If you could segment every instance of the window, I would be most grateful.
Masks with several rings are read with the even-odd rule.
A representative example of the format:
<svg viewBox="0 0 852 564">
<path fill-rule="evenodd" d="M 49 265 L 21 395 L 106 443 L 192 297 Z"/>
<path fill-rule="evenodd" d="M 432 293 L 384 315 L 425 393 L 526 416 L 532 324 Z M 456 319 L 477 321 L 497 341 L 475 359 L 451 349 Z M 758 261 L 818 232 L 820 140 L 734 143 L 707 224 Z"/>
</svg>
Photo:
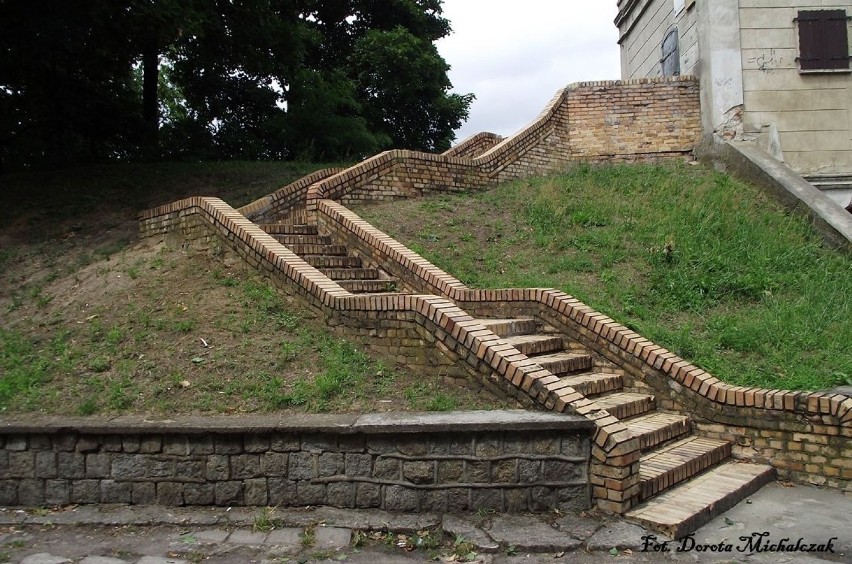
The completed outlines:
<svg viewBox="0 0 852 564">
<path fill-rule="evenodd" d="M 799 55 L 798 59 L 801 71 L 824 71 L 849 70 L 849 52 L 847 34 L 847 18 L 845 10 L 817 10 L 799 11 L 796 20 L 798 24 L 799 48 Z"/>
<path fill-rule="evenodd" d="M 663 76 L 678 76 L 680 73 L 679 42 L 678 31 L 676 27 L 667 33 L 661 47 L 662 53 L 661 64 Z"/>
</svg>

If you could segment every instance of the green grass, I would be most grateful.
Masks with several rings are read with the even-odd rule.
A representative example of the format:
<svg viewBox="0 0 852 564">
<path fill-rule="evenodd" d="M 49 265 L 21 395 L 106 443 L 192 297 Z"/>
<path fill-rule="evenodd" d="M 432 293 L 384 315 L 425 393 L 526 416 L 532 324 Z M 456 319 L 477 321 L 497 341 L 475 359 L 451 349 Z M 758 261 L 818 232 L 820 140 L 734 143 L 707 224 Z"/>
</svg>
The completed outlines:
<svg viewBox="0 0 852 564">
<path fill-rule="evenodd" d="M 822 389 L 852 381 L 852 356 L 847 348 L 852 338 L 852 261 L 848 255 L 825 249 L 804 218 L 788 215 L 757 189 L 696 165 L 655 165 L 579 166 L 564 175 L 506 184 L 488 192 L 369 207 L 358 210 L 365 217 L 473 288 L 554 287 L 565 291 L 732 384 L 791 389 Z"/>
</svg>

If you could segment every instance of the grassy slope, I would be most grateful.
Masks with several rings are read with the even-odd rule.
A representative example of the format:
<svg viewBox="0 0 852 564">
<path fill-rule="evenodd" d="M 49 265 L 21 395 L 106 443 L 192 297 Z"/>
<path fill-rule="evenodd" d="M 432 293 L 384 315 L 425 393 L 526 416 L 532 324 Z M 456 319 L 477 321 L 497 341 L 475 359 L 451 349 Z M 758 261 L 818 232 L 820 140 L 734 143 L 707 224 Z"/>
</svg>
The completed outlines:
<svg viewBox="0 0 852 564">
<path fill-rule="evenodd" d="M 136 214 L 142 209 L 194 194 L 216 195 L 237 207 L 322 166 L 279 163 L 204 163 L 200 164 L 124 165 L 0 177 L 4 196 L 10 196 L 0 209 L 0 392 L 0 412 L 41 412 L 79 415 L 128 413 L 232 413 L 291 410 L 334 411 L 436 410 L 504 406 L 460 389 L 446 389 L 439 380 L 426 381 L 400 367 L 388 366 L 330 334 L 306 312 L 277 295 L 252 272 L 176 251 L 136 244 Z"/>
<path fill-rule="evenodd" d="M 804 219 L 787 215 L 757 189 L 696 165 L 580 166 L 565 175 L 506 184 L 488 192 L 369 206 L 355 211 L 471 287 L 553 287 L 562 289 L 728 382 L 744 385 L 792 389 L 820 389 L 852 381 L 852 259 L 823 248 Z"/>
</svg>

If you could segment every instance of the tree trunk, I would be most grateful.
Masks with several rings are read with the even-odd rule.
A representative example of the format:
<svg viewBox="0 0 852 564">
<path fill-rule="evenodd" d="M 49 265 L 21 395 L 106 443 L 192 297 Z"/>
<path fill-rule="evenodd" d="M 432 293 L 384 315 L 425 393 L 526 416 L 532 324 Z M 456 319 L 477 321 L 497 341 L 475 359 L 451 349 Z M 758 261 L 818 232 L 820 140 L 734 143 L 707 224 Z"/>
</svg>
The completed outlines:
<svg viewBox="0 0 852 564">
<path fill-rule="evenodd" d="M 142 113 L 144 129 L 143 149 L 147 158 L 156 158 L 158 154 L 159 106 L 158 95 L 159 55 L 156 45 L 153 41 L 145 50 L 142 56 L 143 74 L 143 104 Z"/>
</svg>

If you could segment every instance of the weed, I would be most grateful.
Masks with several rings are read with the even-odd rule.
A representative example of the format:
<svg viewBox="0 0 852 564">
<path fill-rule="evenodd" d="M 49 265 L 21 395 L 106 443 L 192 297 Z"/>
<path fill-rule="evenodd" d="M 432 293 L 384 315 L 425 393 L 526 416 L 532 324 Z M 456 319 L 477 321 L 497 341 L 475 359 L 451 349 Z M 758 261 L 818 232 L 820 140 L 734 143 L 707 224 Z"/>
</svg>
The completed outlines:
<svg viewBox="0 0 852 564">
<path fill-rule="evenodd" d="M 87 398 L 78 405 L 77 412 L 78 415 L 85 416 L 92 415 L 98 411 L 97 401 L 93 398 Z"/>
<path fill-rule="evenodd" d="M 99 356 L 90 360 L 88 364 L 88 368 L 92 371 L 98 373 L 106 372 L 110 369 L 111 365 L 110 359 L 104 356 Z"/>
<path fill-rule="evenodd" d="M 301 537 L 301 545 L 305 548 L 309 548 L 313 546 L 316 542 L 315 534 L 316 524 L 311 524 L 303 530 Z"/>
<path fill-rule="evenodd" d="M 456 561 L 465 562 L 470 562 L 475 560 L 477 555 L 474 544 L 463 536 L 459 535 L 453 540 L 452 555 Z"/>
<path fill-rule="evenodd" d="M 457 405 L 455 398 L 440 392 L 438 392 L 430 399 L 426 405 L 426 409 L 430 411 L 450 411 L 456 409 Z"/>
<path fill-rule="evenodd" d="M 253 528 L 255 531 L 268 532 L 281 527 L 284 522 L 279 518 L 274 517 L 274 514 L 277 508 L 269 507 L 264 507 L 260 509 L 259 515 L 254 518 Z"/>
<path fill-rule="evenodd" d="M 182 319 L 173 321 L 172 326 L 172 330 L 176 332 L 183 333 L 188 333 L 194 330 L 196 326 L 196 321 L 193 319 Z"/>
</svg>

